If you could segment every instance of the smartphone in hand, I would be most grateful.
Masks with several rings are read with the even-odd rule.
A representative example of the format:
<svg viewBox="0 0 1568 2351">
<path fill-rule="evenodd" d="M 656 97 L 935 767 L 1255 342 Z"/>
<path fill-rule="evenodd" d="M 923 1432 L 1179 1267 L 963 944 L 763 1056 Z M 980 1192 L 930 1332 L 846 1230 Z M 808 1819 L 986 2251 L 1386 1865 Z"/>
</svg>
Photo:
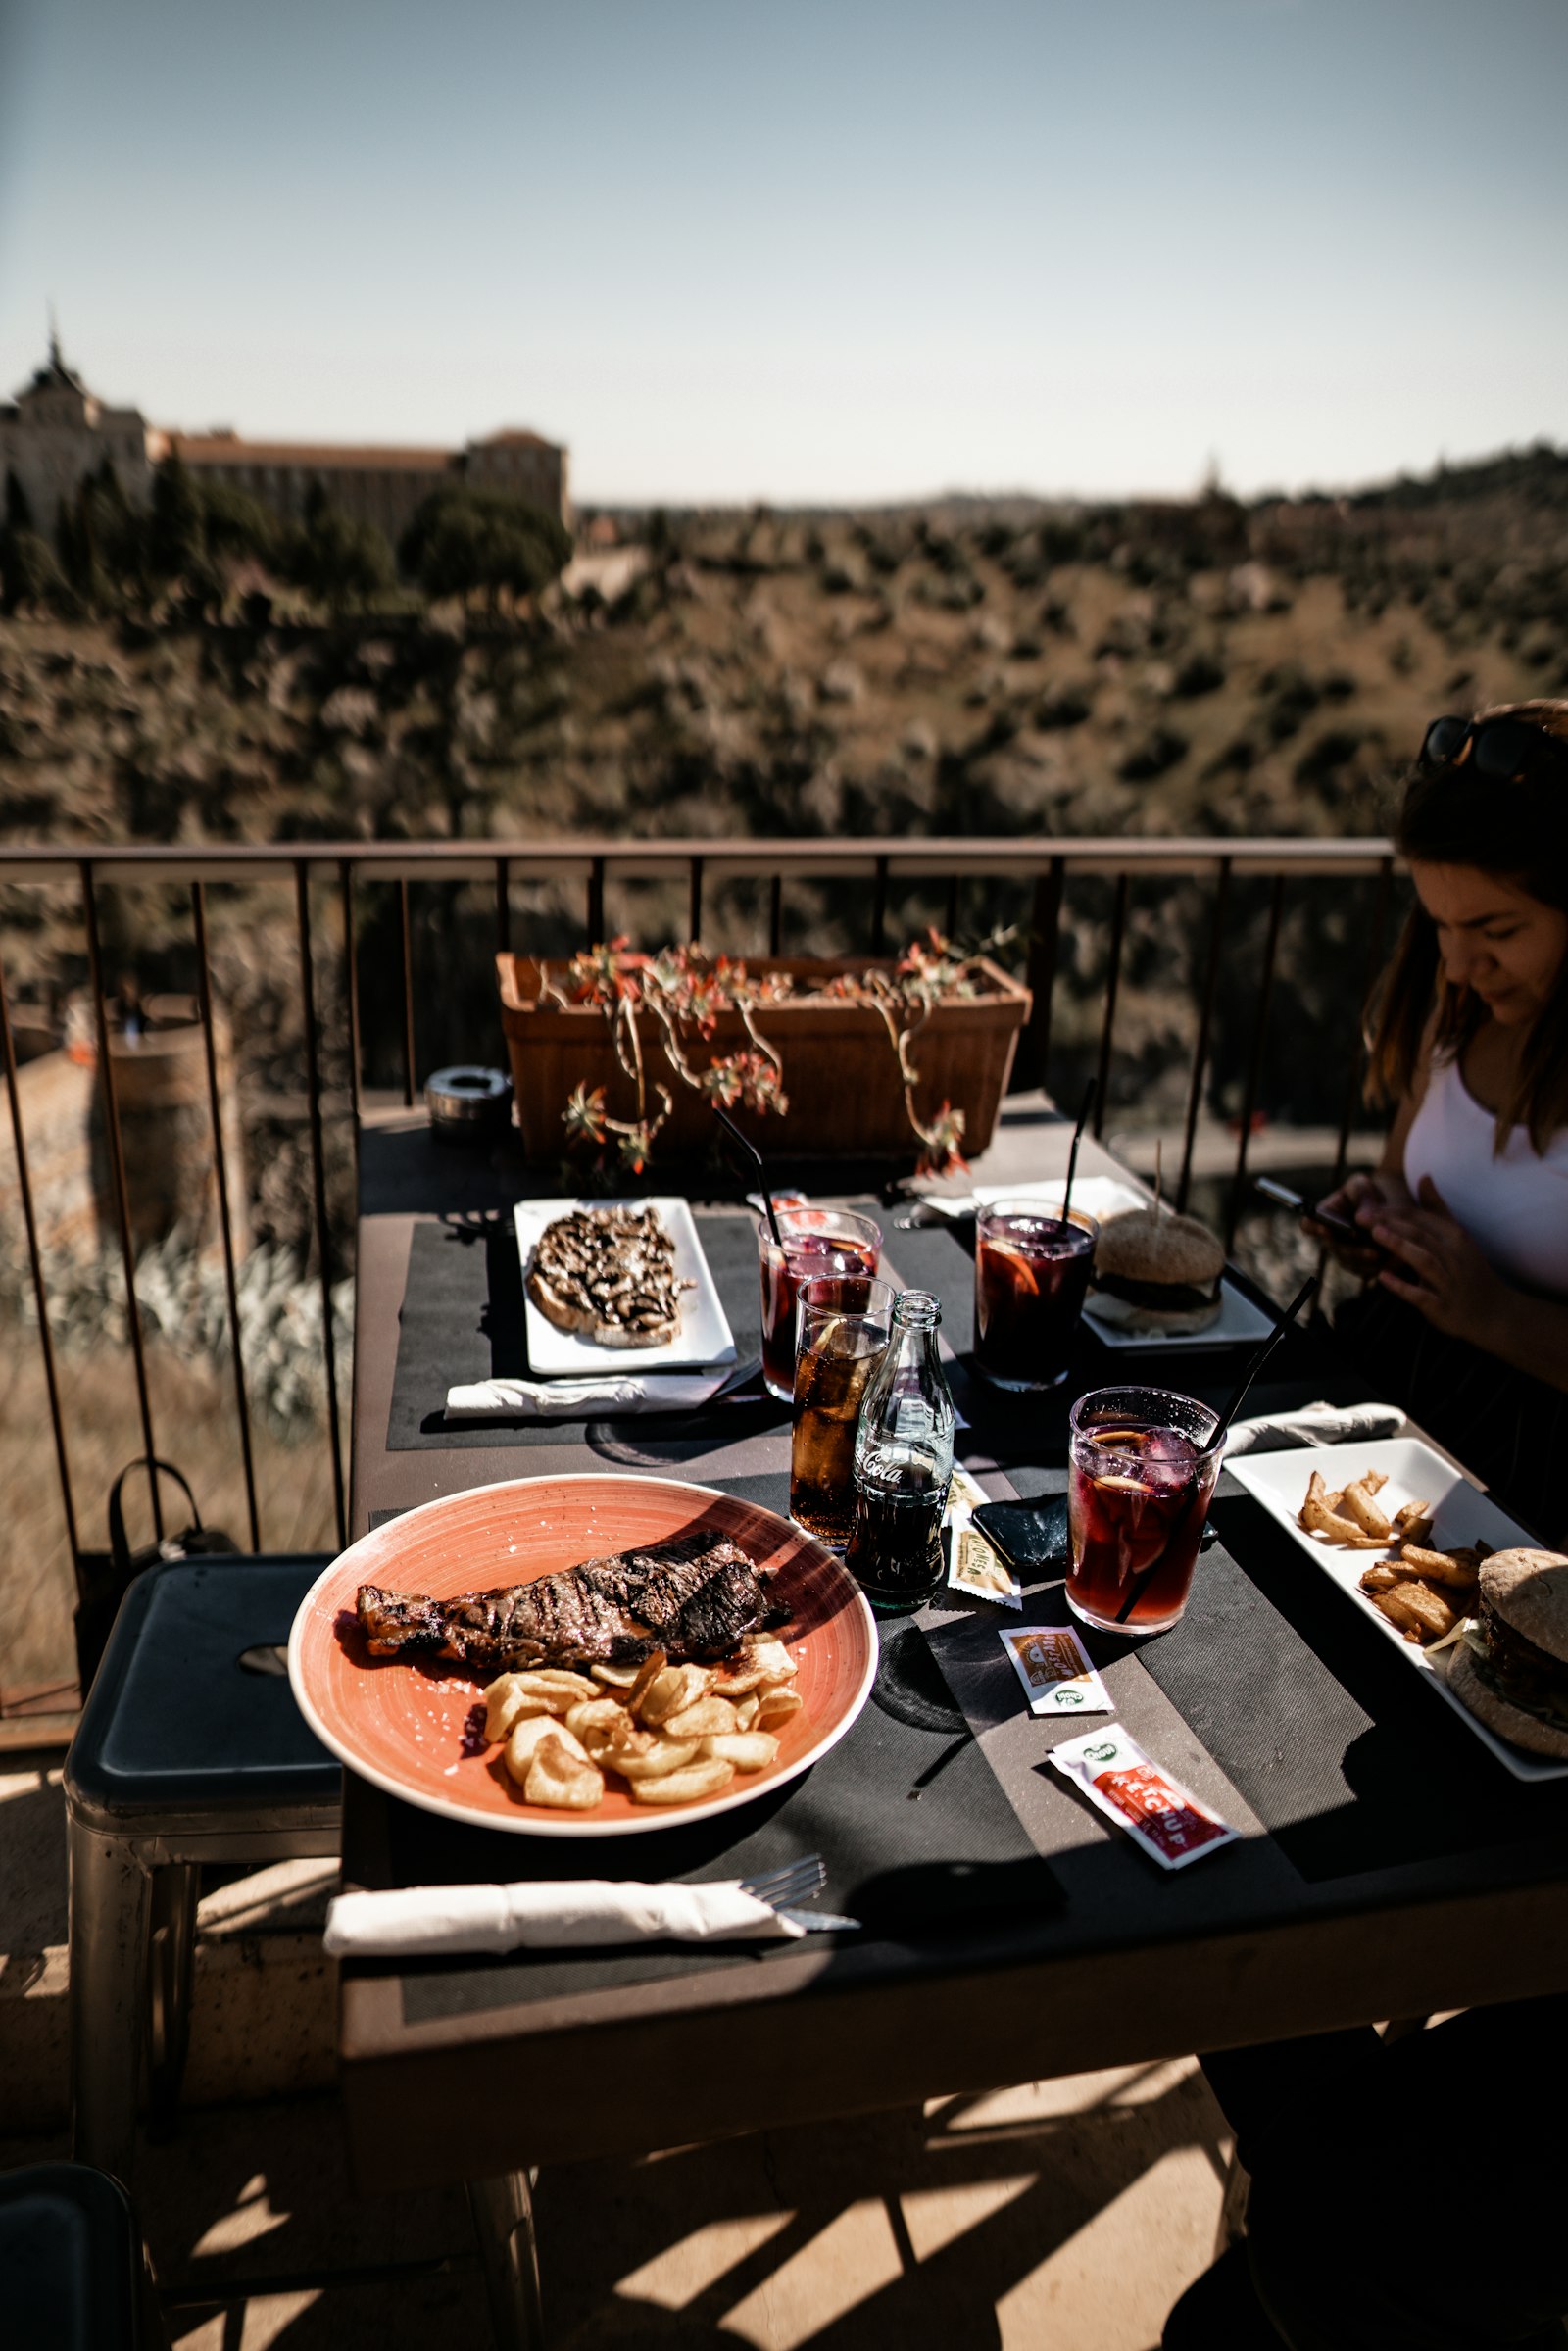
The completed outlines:
<svg viewBox="0 0 1568 2351">
<path fill-rule="evenodd" d="M 1377 1243 L 1366 1229 L 1338 1210 L 1306 1202 L 1300 1195 L 1272 1178 L 1255 1178 L 1256 1189 L 1276 1203 L 1311 1220 L 1337 1239 L 1375 1257 L 1381 1266 L 1391 1262 L 1390 1253 Z"/>
</svg>

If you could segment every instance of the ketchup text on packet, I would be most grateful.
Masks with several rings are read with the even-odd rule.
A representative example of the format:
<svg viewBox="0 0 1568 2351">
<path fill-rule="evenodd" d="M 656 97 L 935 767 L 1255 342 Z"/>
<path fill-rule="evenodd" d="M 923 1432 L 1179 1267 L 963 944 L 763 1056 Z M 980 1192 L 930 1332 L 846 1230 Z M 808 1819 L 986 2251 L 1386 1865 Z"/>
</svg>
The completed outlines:
<svg viewBox="0 0 1568 2351">
<path fill-rule="evenodd" d="M 1196 1850 L 1229 1834 L 1223 1825 L 1191 1808 L 1154 1766 L 1140 1764 L 1126 1768 L 1109 1770 L 1094 1775 L 1093 1785 L 1112 1806 L 1137 1823 L 1142 1832 L 1173 1858 Z"/>
</svg>

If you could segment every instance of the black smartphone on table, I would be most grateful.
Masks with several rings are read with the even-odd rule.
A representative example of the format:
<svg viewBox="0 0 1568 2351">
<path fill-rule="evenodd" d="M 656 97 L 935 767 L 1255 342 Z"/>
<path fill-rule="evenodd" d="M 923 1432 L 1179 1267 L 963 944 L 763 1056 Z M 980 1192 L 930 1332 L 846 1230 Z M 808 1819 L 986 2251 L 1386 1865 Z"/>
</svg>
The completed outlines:
<svg viewBox="0 0 1568 2351">
<path fill-rule="evenodd" d="M 1065 1494 L 1031 1498 L 990 1501 L 975 1508 L 972 1522 L 1022 1583 L 1066 1573 L 1068 1562 L 1067 1501 Z"/>
</svg>

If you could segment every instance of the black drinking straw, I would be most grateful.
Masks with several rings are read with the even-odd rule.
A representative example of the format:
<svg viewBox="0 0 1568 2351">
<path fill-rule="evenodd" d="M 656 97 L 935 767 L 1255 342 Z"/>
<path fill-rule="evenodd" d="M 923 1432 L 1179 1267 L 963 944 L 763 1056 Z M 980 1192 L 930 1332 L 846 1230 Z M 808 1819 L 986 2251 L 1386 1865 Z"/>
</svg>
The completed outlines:
<svg viewBox="0 0 1568 2351">
<path fill-rule="evenodd" d="M 1315 1294 L 1318 1284 L 1316 1274 L 1305 1282 L 1288 1307 L 1279 1314 L 1269 1335 L 1255 1350 L 1215 1428 L 1204 1444 L 1203 1451 L 1210 1451 L 1219 1445 L 1258 1374 L 1301 1308 Z M 1116 1617 L 1117 1624 L 1125 1623 L 1142 1592 L 1160 1561 L 1156 1559 L 1144 1573 L 1136 1578 Z"/>
<path fill-rule="evenodd" d="M 1254 1352 L 1204 1448 L 1211 1449 L 1225 1434 L 1258 1374 L 1302 1307 L 1313 1298 L 1318 1286 L 1318 1278 L 1314 1273 L 1302 1286 L 1288 1307 L 1279 1315 L 1271 1332 Z"/>
<path fill-rule="evenodd" d="M 716 1116 L 728 1134 L 741 1149 L 755 1168 L 759 1184 L 761 1190 L 773 1241 L 782 1253 L 784 1246 L 761 1155 L 756 1146 L 743 1133 L 718 1102 L 712 1104 Z"/>
<path fill-rule="evenodd" d="M 1058 1226 L 1063 1229 L 1067 1225 L 1071 1194 L 1080 1143 L 1095 1102 L 1099 1081 L 1092 1076 L 1086 1088 L 1070 1148 L 1066 1181 L 1058 1218 Z"/>
</svg>

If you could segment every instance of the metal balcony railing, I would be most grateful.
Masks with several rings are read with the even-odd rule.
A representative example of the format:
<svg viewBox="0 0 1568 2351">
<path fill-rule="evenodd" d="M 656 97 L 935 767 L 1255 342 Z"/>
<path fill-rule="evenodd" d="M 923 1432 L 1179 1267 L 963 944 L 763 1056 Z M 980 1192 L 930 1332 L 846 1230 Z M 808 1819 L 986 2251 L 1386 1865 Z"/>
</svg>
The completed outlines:
<svg viewBox="0 0 1568 2351">
<path fill-rule="evenodd" d="M 401 948 L 402 1094 L 416 1101 L 416 991 L 411 888 L 429 883 L 481 883 L 493 899 L 495 947 L 513 947 L 514 889 L 530 881 L 581 892 L 583 940 L 607 936 L 606 894 L 624 882 L 684 884 L 688 937 L 698 938 L 717 885 L 741 879 L 767 884 L 766 953 L 780 954 L 790 884 L 852 880 L 868 884 L 864 946 L 874 955 L 888 951 L 890 893 L 912 886 L 946 904 L 946 929 L 955 934 L 964 885 L 1004 879 L 1031 887 L 1027 974 L 1034 1005 L 1017 1063 L 1025 1082 L 1042 1084 L 1048 1067 L 1065 889 L 1082 876 L 1111 883 L 1108 945 L 1098 1043 L 1098 1132 L 1107 1101 L 1132 886 L 1154 877 L 1196 877 L 1213 889 L 1206 943 L 1200 956 L 1177 1201 L 1185 1204 L 1208 1067 L 1227 921 L 1240 881 L 1266 881 L 1270 890 L 1231 1183 L 1232 1230 L 1245 1188 L 1249 1143 L 1260 1096 L 1286 890 L 1314 880 L 1373 884 L 1363 978 L 1369 984 L 1385 952 L 1396 859 L 1385 839 L 994 838 L 603 840 L 318 842 L 291 846 L 0 846 L 0 883 L 77 893 L 102 1088 L 115 1235 L 126 1286 L 128 1342 L 141 1439 L 150 1457 L 157 1452 L 141 1313 L 137 1310 L 132 1217 L 108 1023 L 99 894 L 106 885 L 183 885 L 189 895 L 239 1433 L 252 1543 L 258 1543 L 256 1485 L 236 1281 L 233 1201 L 223 1141 L 206 894 L 211 884 L 278 884 L 291 893 L 312 1171 L 312 1220 L 322 1298 L 322 1345 L 334 1507 L 340 1541 L 347 1532 L 331 1295 L 334 1255 L 326 1201 L 326 1114 L 313 911 L 326 893 L 338 906 L 349 1115 L 358 1131 L 364 1069 L 355 916 L 367 890 L 395 888 Z M 18 1075 L 19 1056 L 0 952 L 0 1023 L 17 1171 L 67 1539 L 79 1577 L 82 1552 Z M 1359 1039 L 1344 1054 L 1347 1074 L 1336 1165 L 1344 1167 L 1360 1085 Z M 165 1532 L 156 1482 L 151 1480 L 154 1526 Z"/>
</svg>

